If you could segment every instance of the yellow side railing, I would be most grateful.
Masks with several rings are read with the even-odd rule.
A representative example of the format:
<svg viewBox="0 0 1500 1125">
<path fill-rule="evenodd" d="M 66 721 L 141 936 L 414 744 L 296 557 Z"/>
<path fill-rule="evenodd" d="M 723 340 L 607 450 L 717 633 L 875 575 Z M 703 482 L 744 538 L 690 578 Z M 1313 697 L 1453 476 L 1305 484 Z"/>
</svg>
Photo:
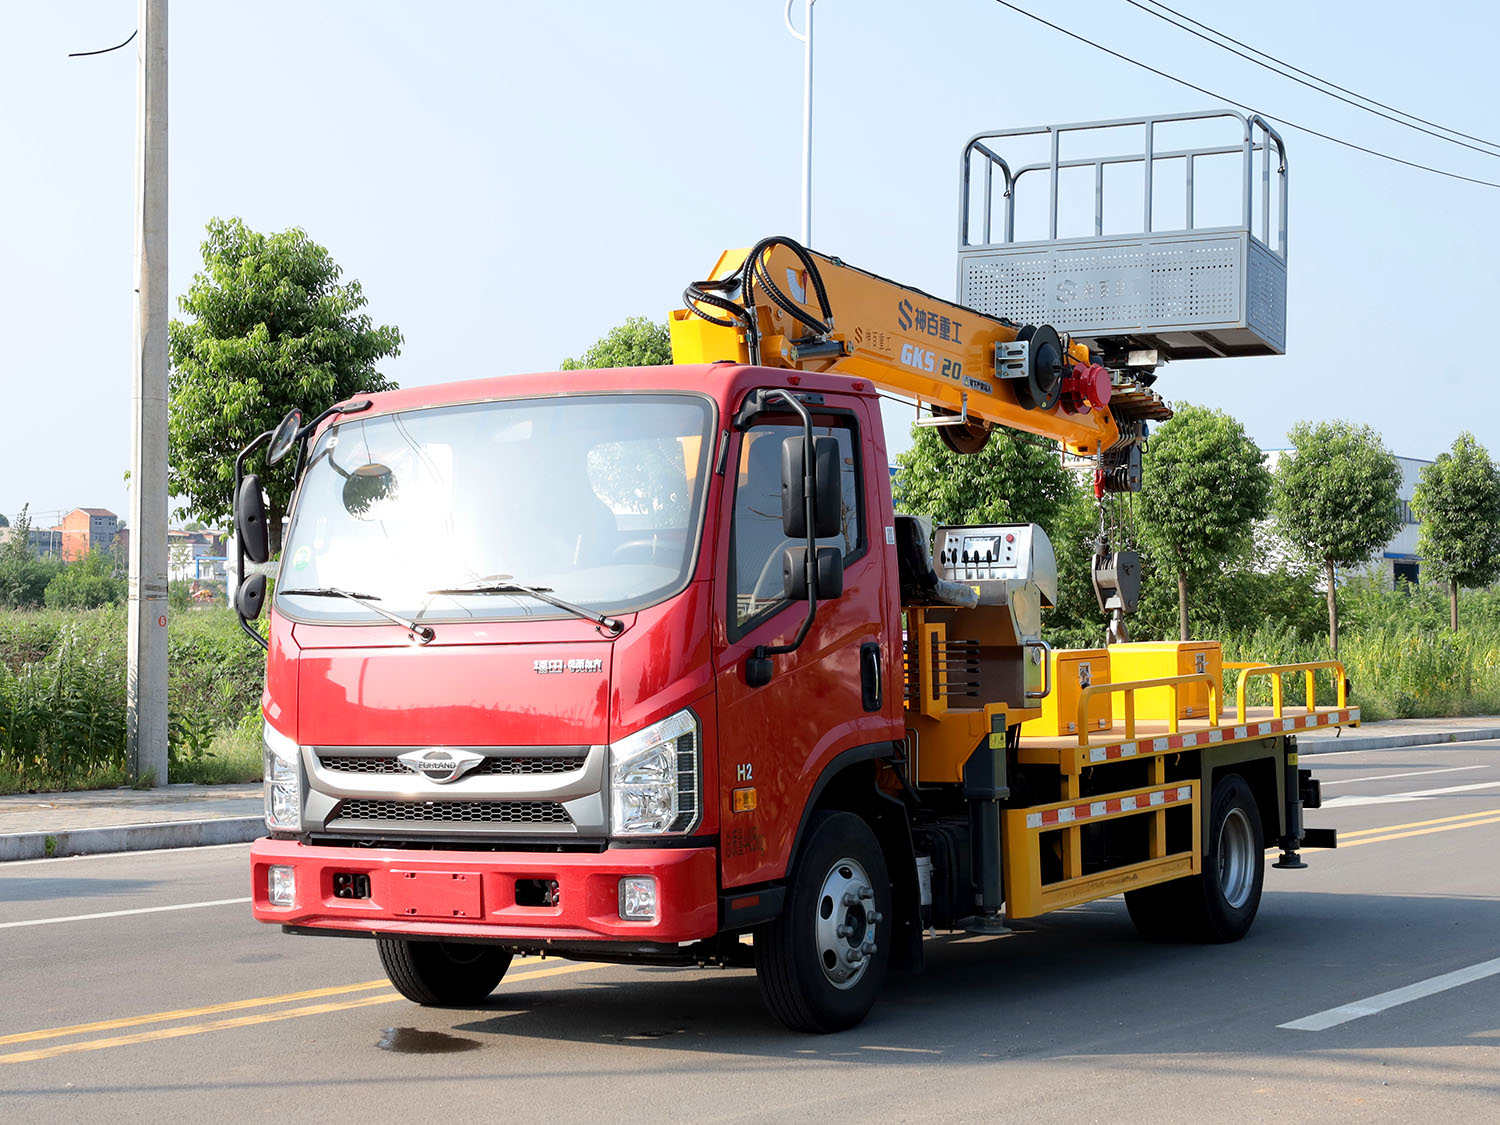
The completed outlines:
<svg viewBox="0 0 1500 1125">
<path fill-rule="evenodd" d="M 1180 693 L 1183 685 L 1201 683 L 1207 685 L 1209 693 L 1208 718 L 1210 725 L 1218 725 L 1222 687 L 1215 677 L 1207 673 L 1191 674 L 1147 680 L 1091 685 L 1080 690 L 1078 704 L 1078 747 L 1089 746 L 1089 731 L 1087 725 L 1087 708 L 1091 699 L 1098 695 L 1124 693 L 1125 739 L 1135 739 L 1135 694 L 1137 690 L 1172 688 L 1173 704 L 1168 716 L 1168 729 L 1171 734 L 1179 732 Z"/>
<path fill-rule="evenodd" d="M 1315 711 L 1315 672 L 1325 669 L 1332 670 L 1335 678 L 1337 708 L 1343 709 L 1348 706 L 1347 677 L 1342 663 L 1334 660 L 1325 660 L 1277 665 L 1272 665 L 1256 662 L 1225 662 L 1225 670 L 1239 670 L 1241 674 L 1236 689 L 1236 714 L 1242 722 L 1246 715 L 1246 701 L 1247 687 L 1253 677 L 1265 676 L 1271 679 L 1273 718 L 1283 717 L 1284 703 L 1282 674 L 1301 672 L 1305 674 L 1305 705 L 1308 712 Z"/>
</svg>

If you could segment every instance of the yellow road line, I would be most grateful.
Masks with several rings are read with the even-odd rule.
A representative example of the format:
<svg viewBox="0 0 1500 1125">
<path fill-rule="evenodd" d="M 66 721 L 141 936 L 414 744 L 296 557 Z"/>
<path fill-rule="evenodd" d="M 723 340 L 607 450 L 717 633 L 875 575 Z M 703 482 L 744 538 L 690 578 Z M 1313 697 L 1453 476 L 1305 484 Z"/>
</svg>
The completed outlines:
<svg viewBox="0 0 1500 1125">
<path fill-rule="evenodd" d="M 1500 814 L 1484 819 L 1417 829 L 1380 836 L 1374 836 L 1361 839 L 1346 844 L 1341 842 L 1338 850 L 1374 843 L 1424 835 L 1482 825 L 1500 823 Z"/>
<path fill-rule="evenodd" d="M 86 1040 L 0 1055 L 0 1064 L 35 1061 L 65 1054 L 92 1051 L 274 1022 L 289 1019 L 388 1003 L 402 999 L 397 992 L 383 992 L 374 996 L 298 1007 L 110 1037 Z M 189 1014 L 205 1014 L 320 995 L 333 995 L 384 986 L 388 983 L 382 980 L 359 985 L 308 991 L 183 1011 Z M 27 1041 L 77 1033 L 87 1029 L 104 1030 L 183 1017 L 183 1012 L 160 1013 L 131 1020 L 111 1021 L 7 1037 L 3 1042 Z M 600 965 L 589 963 L 566 963 L 506 977 L 504 984 L 518 983 L 568 973 L 598 969 Z"/>
<path fill-rule="evenodd" d="M 1460 821 L 1494 815 L 1500 810 L 1488 809 L 1449 817 L 1350 831 L 1339 830 L 1340 839 L 1375 835 Z"/>
<path fill-rule="evenodd" d="M 289 1002 L 370 990 L 388 986 L 389 982 L 383 979 L 344 986 L 335 986 L 280 995 L 233 1001 L 197 1008 L 176 1010 L 0 1036 L 0 1045 L 41 1040 L 169 1021 Z"/>
<path fill-rule="evenodd" d="M 218 1020 L 200 1024 L 192 1024 L 78 1042 L 0 1055 L 0 1064 L 35 1061 L 65 1054 L 98 1050 L 277 1021 L 335 1011 L 388 1003 L 402 998 L 398 993 L 390 992 L 356 1000 L 314 1005 Z"/>
</svg>

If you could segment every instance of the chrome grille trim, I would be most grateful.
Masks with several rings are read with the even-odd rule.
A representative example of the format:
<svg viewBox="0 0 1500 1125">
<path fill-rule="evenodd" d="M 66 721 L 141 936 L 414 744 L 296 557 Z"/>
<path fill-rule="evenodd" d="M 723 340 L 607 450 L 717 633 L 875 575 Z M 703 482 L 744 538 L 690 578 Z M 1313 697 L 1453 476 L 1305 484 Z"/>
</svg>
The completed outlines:
<svg viewBox="0 0 1500 1125">
<path fill-rule="evenodd" d="M 429 825 L 467 823 L 538 825 L 545 824 L 572 824 L 564 807 L 558 802 L 522 801 L 518 802 L 478 801 L 428 802 L 354 799 L 341 802 L 330 822 L 333 827 L 341 821 L 388 824 L 392 823 Z"/>
</svg>

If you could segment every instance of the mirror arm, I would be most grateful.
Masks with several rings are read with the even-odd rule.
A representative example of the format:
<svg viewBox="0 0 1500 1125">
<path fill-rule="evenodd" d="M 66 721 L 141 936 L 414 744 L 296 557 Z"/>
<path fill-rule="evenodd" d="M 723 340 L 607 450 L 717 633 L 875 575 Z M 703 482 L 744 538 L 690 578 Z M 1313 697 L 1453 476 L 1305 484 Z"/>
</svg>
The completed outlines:
<svg viewBox="0 0 1500 1125">
<path fill-rule="evenodd" d="M 816 575 L 815 472 L 815 447 L 811 415 L 806 406 L 792 393 L 779 387 L 765 392 L 764 401 L 780 399 L 788 403 L 801 419 L 804 437 L 804 494 L 803 498 L 807 549 L 804 564 L 808 606 L 807 613 L 796 635 L 788 645 L 758 646 L 753 653 L 757 659 L 793 652 L 802 645 L 815 619 L 817 608 Z"/>
</svg>

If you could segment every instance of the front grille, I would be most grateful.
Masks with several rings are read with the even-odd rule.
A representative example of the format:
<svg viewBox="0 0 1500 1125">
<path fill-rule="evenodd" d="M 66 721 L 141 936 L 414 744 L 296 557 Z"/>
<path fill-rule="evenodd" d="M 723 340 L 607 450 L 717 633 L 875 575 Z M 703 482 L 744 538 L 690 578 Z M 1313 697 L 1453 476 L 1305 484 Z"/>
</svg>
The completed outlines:
<svg viewBox="0 0 1500 1125">
<path fill-rule="evenodd" d="M 341 803 L 336 814 L 337 819 L 394 823 L 495 823 L 518 824 L 570 824 L 570 819 L 560 803 L 543 801 L 476 801 L 430 802 L 387 800 L 352 799 Z"/>
<path fill-rule="evenodd" d="M 465 777 L 489 775 L 536 775 L 566 773 L 582 769 L 586 760 L 583 756 L 548 757 L 511 756 L 487 758 L 464 774 Z M 356 774 L 411 775 L 414 771 L 409 770 L 394 756 L 381 755 L 371 756 L 319 755 L 318 760 L 320 768 L 330 772 Z"/>
</svg>

